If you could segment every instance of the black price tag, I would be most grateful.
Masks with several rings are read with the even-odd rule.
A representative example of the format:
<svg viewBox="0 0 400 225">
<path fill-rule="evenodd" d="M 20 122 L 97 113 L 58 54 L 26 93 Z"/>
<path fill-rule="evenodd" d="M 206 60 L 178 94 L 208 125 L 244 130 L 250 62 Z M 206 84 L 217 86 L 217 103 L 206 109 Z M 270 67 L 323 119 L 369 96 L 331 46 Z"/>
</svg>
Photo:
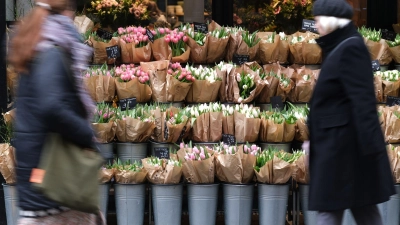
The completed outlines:
<svg viewBox="0 0 400 225">
<path fill-rule="evenodd" d="M 195 32 L 208 33 L 208 25 L 204 23 L 199 23 L 195 22 L 193 23 L 194 27 L 194 30 Z"/>
<path fill-rule="evenodd" d="M 312 20 L 303 19 L 302 24 L 302 30 L 304 30 L 309 31 L 314 33 L 318 33 L 318 32 L 315 26 L 315 22 L 316 21 Z"/>
<path fill-rule="evenodd" d="M 99 37 L 106 40 L 111 40 L 113 38 L 113 34 L 112 33 L 102 29 L 98 29 L 96 32 Z"/>
<path fill-rule="evenodd" d="M 241 65 L 249 61 L 249 57 L 251 56 L 247 55 L 240 55 L 234 54 L 233 57 L 232 62 L 233 60 L 233 63 L 237 65 Z"/>
<path fill-rule="evenodd" d="M 115 59 L 119 57 L 120 57 L 120 51 L 118 45 L 116 45 L 114 46 L 106 47 L 106 52 L 109 59 Z"/>
<path fill-rule="evenodd" d="M 167 147 L 155 147 L 154 150 L 154 156 L 161 159 L 169 159 L 170 157 L 169 152 L 169 148 Z"/>
<path fill-rule="evenodd" d="M 223 142 L 225 144 L 231 146 L 236 145 L 236 140 L 234 135 L 224 134 L 222 134 Z"/>
<path fill-rule="evenodd" d="M 383 30 L 382 31 L 382 39 L 384 39 L 390 41 L 395 41 L 396 35 L 398 35 L 394 32 L 390 31 L 386 29 L 385 29 Z"/>
<path fill-rule="evenodd" d="M 119 100 L 119 105 L 121 109 L 121 111 L 123 111 L 131 109 L 135 107 L 137 103 L 136 100 L 136 98 L 130 98 L 126 99 L 123 99 Z"/>
<path fill-rule="evenodd" d="M 380 64 L 378 60 L 373 60 L 372 63 L 372 68 L 374 72 L 379 71 L 380 71 Z"/>
<path fill-rule="evenodd" d="M 400 97 L 388 96 L 387 95 L 386 105 L 389 106 L 400 105 Z"/>
<path fill-rule="evenodd" d="M 153 43 L 154 41 L 154 36 L 152 32 L 147 28 L 146 29 L 146 34 L 151 42 Z"/>
<path fill-rule="evenodd" d="M 273 109 L 276 108 L 282 110 L 284 107 L 282 99 L 280 96 L 275 96 L 270 98 L 271 105 Z"/>
</svg>

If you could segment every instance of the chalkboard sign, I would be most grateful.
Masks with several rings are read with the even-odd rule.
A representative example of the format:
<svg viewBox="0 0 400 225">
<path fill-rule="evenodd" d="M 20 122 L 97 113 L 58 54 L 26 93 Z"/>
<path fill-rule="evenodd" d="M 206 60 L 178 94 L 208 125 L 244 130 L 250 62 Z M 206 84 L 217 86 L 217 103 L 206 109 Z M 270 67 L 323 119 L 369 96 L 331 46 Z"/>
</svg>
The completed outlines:
<svg viewBox="0 0 400 225">
<path fill-rule="evenodd" d="M 318 33 L 318 32 L 315 26 L 315 22 L 316 21 L 312 20 L 303 19 L 302 24 L 302 30 L 304 30 L 309 31 L 314 33 Z"/>
<path fill-rule="evenodd" d="M 385 29 L 383 30 L 382 31 L 382 39 L 384 39 L 390 41 L 394 41 L 396 37 L 397 34 L 394 32 L 390 31 L 386 29 Z"/>
<path fill-rule="evenodd" d="M 161 159 L 169 159 L 170 157 L 169 152 L 169 148 L 167 147 L 154 147 L 154 156 Z"/>
<path fill-rule="evenodd" d="M 146 33 L 149 39 L 153 44 L 154 41 L 154 36 L 152 32 L 147 28 L 146 29 Z"/>
<path fill-rule="evenodd" d="M 223 143 L 230 146 L 235 145 L 236 145 L 236 140 L 234 135 L 224 134 L 222 134 L 223 139 Z"/>
<path fill-rule="evenodd" d="M 98 37 L 99 37 L 106 40 L 111 40 L 113 38 L 113 34 L 112 33 L 107 31 L 100 28 L 96 31 Z"/>
<path fill-rule="evenodd" d="M 193 23 L 194 27 L 194 31 L 197 32 L 204 33 L 208 33 L 208 25 L 204 23 L 199 23 L 195 22 Z"/>
<path fill-rule="evenodd" d="M 389 106 L 400 105 L 400 98 L 398 97 L 391 96 L 387 96 L 386 105 Z"/>
<path fill-rule="evenodd" d="M 119 57 L 120 57 L 120 51 L 118 45 L 116 45 L 114 46 L 106 47 L 106 52 L 109 59 L 115 59 Z"/>
<path fill-rule="evenodd" d="M 234 54 L 233 57 L 232 62 L 233 60 L 233 63 L 237 65 L 241 65 L 249 61 L 249 57 L 251 56 L 247 55 L 242 55 Z"/>
<path fill-rule="evenodd" d="M 275 97 L 271 97 L 270 100 L 272 108 L 276 108 L 282 110 L 284 106 L 283 103 L 282 98 L 279 96 L 273 96 Z"/>
<path fill-rule="evenodd" d="M 128 110 L 134 108 L 136 106 L 137 102 L 136 103 L 136 98 L 129 98 L 127 99 L 123 99 L 119 100 L 119 104 L 121 111 L 124 111 L 128 109 Z"/>
<path fill-rule="evenodd" d="M 372 68 L 374 72 L 379 71 L 380 71 L 380 64 L 378 60 L 373 60 L 372 63 Z"/>
</svg>

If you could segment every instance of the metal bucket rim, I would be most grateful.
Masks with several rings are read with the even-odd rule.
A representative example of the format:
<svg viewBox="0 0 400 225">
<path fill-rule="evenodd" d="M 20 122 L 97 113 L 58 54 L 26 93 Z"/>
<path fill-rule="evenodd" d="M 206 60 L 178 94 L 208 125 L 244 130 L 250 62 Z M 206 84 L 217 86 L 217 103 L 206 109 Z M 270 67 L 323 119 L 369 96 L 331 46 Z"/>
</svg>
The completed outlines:
<svg viewBox="0 0 400 225">
<path fill-rule="evenodd" d="M 115 143 L 114 140 L 113 142 L 109 142 L 103 143 L 96 142 L 96 144 L 101 145 L 110 145 Z"/>
<path fill-rule="evenodd" d="M 151 184 L 151 186 L 183 186 L 183 183 L 179 183 L 177 184 Z"/>
<path fill-rule="evenodd" d="M 158 142 L 154 140 L 149 140 L 149 143 L 162 144 L 171 144 L 175 145 L 175 143 L 167 142 Z"/>
<path fill-rule="evenodd" d="M 6 187 L 7 186 L 17 186 L 17 184 L 12 184 L 2 183 L 2 186 Z"/>
<path fill-rule="evenodd" d="M 222 185 L 227 186 L 253 186 L 257 183 L 252 182 L 252 183 L 243 184 L 239 184 L 227 183 L 221 183 Z"/>
<path fill-rule="evenodd" d="M 201 186 L 205 187 L 210 186 L 219 186 L 219 183 L 200 183 L 196 184 L 192 183 L 188 183 L 185 185 L 190 186 Z"/>
<path fill-rule="evenodd" d="M 118 145 L 129 145 L 127 144 L 132 145 L 138 145 L 147 144 L 150 142 L 146 141 L 148 142 L 114 142 Z"/>
<path fill-rule="evenodd" d="M 261 183 L 257 183 L 257 185 L 262 186 L 289 186 L 290 184 L 291 183 L 279 184 L 275 184 Z"/>
<path fill-rule="evenodd" d="M 126 183 L 115 183 L 114 186 L 141 186 L 149 184 L 145 182 L 145 183 L 136 184 Z"/>
</svg>

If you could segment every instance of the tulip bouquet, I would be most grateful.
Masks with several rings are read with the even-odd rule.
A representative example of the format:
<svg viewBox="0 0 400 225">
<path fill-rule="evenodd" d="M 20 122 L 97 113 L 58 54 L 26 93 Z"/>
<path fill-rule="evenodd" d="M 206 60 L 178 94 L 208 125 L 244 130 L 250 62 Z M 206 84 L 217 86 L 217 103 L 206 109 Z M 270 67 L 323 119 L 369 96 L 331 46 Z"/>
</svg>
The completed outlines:
<svg viewBox="0 0 400 225">
<path fill-rule="evenodd" d="M 241 27 L 227 27 L 226 30 L 230 33 L 229 40 L 227 47 L 227 53 L 226 51 L 225 61 L 228 62 L 232 61 L 233 57 L 233 55 L 237 52 L 239 45 L 242 41 L 242 32 L 244 32 L 243 28 Z"/>
<path fill-rule="evenodd" d="M 99 182 L 102 184 L 110 182 L 114 176 L 114 172 L 115 173 L 113 165 L 112 166 L 109 162 L 108 164 L 104 165 L 100 168 L 99 175 Z"/>
<path fill-rule="evenodd" d="M 115 67 L 115 74 L 117 78 L 115 82 L 117 93 L 119 99 L 136 98 L 136 102 L 147 102 L 151 99 L 152 91 L 149 85 L 149 74 L 143 70 L 140 66 L 136 66 L 132 64 L 128 65 L 123 64 L 119 67 Z"/>
<path fill-rule="evenodd" d="M 121 58 L 123 63 L 132 63 L 147 62 L 151 60 L 151 48 L 148 37 L 146 34 L 146 29 L 142 27 L 136 27 L 130 26 L 126 28 L 119 28 L 118 33 L 120 36 L 119 43 L 121 47 Z"/>
<path fill-rule="evenodd" d="M 278 35 L 274 32 L 261 39 L 260 43 L 259 44 L 259 53 L 260 59 L 263 64 L 276 63 L 274 62 L 283 63 L 287 62 L 288 58 L 289 48 L 288 37 L 282 32 L 281 31 Z"/>
<path fill-rule="evenodd" d="M 222 136 L 222 119 L 223 117 L 221 104 L 217 103 L 209 103 L 209 105 L 205 104 L 202 104 L 198 106 L 194 106 L 188 109 L 189 112 L 192 119 L 191 121 L 192 127 L 192 140 L 199 142 L 216 142 L 221 140 Z"/>
<path fill-rule="evenodd" d="M 219 99 L 221 102 L 225 102 L 229 101 L 227 99 L 228 90 L 227 92 L 228 86 L 228 73 L 229 75 L 235 66 L 232 62 L 228 63 L 221 62 L 214 67 L 214 68 L 217 74 L 217 75 L 221 80 L 221 86 L 219 90 Z"/>
<path fill-rule="evenodd" d="M 106 40 L 99 37 L 96 32 L 93 32 L 93 33 L 89 35 L 89 38 L 88 42 L 93 48 L 93 64 L 102 64 L 106 63 L 109 64 L 113 64 L 115 63 L 115 59 L 109 59 L 107 55 L 106 48 L 109 47 L 113 46 L 118 45 L 119 41 L 118 34 L 117 32 L 113 33 L 113 38 L 112 36 L 111 40 Z"/>
<path fill-rule="evenodd" d="M 229 40 L 229 33 L 225 27 L 221 27 L 209 32 L 208 40 L 207 57 L 207 63 L 213 63 L 220 62 L 224 57 L 226 52 L 226 48 L 228 44 Z"/>
<path fill-rule="evenodd" d="M 399 184 L 400 182 L 400 147 L 397 146 L 397 147 L 390 145 L 388 145 L 388 147 L 387 151 L 391 167 L 393 176 L 394 179 L 396 184 Z"/>
<path fill-rule="evenodd" d="M 294 151 L 293 153 L 295 160 L 293 164 L 293 174 L 292 176 L 295 181 L 301 184 L 308 184 L 310 179 L 309 173 L 308 162 L 308 155 L 305 154 L 305 151 L 299 150 L 301 151 Z"/>
<path fill-rule="evenodd" d="M 296 123 L 296 127 L 295 138 L 297 141 L 304 142 L 305 140 L 309 140 L 309 130 L 306 122 L 309 113 L 309 109 L 308 106 L 298 107 L 295 106 L 289 103 L 290 110 L 293 112 L 294 118 L 295 116 L 297 120 Z"/>
<path fill-rule="evenodd" d="M 364 41 L 370 53 L 371 59 L 374 60 L 379 60 L 380 65 L 388 65 L 392 60 L 392 56 L 391 52 L 390 47 L 387 42 L 383 39 L 382 38 L 382 34 L 381 30 L 377 30 L 368 28 L 364 27 L 359 28 L 358 30 L 360 34 L 364 37 Z"/>
<path fill-rule="evenodd" d="M 190 61 L 193 63 L 203 64 L 207 62 L 208 39 L 208 34 L 206 34 L 199 32 L 194 32 L 194 30 L 192 26 L 188 24 L 181 26 L 181 31 L 186 32 L 187 36 L 189 37 L 188 42 L 188 44 L 191 50 L 190 55 Z"/>
<path fill-rule="evenodd" d="M 116 132 L 117 125 L 115 121 L 116 117 L 115 113 L 116 109 L 104 103 L 101 103 L 97 105 L 96 111 L 94 115 L 92 126 L 96 135 L 97 142 L 102 143 L 108 143 L 114 140 L 114 139 Z"/>
<path fill-rule="evenodd" d="M 188 40 L 188 38 L 184 32 L 177 30 L 179 29 L 175 29 L 170 32 L 170 33 L 166 35 L 164 40 L 168 43 L 172 51 L 172 62 L 176 62 L 183 63 L 188 61 L 190 54 L 190 49 L 186 44 Z"/>
<path fill-rule="evenodd" d="M 279 75 L 278 73 L 279 83 L 276 95 L 281 97 L 283 102 L 289 97 L 290 98 L 292 98 L 291 94 L 293 89 L 295 88 L 295 84 L 292 78 L 294 78 L 295 70 L 296 69 L 290 68 L 281 68 L 280 73 Z M 292 99 L 291 99 L 292 101 L 294 100 Z"/>
<path fill-rule="evenodd" d="M 169 160 L 165 159 L 161 159 L 154 157 L 142 159 L 142 163 L 144 167 L 148 172 L 147 174 L 147 178 L 151 183 L 156 184 L 176 184 L 181 181 L 182 171 L 182 163 L 180 160 L 170 159 Z"/>
<path fill-rule="evenodd" d="M 96 102 L 108 102 L 112 101 L 115 95 L 115 73 L 114 69 L 109 70 L 106 64 L 101 65 L 103 66 L 94 66 L 87 70 L 84 74 L 84 83 L 87 90 L 92 99 Z"/>
<path fill-rule="evenodd" d="M 297 118 L 295 116 L 293 110 L 289 109 L 289 110 L 281 112 L 261 112 L 261 120 L 260 133 L 259 137 L 261 141 L 266 142 L 278 143 L 285 142 L 285 143 L 293 141 L 295 135 Z"/>
<path fill-rule="evenodd" d="M 258 138 L 260 129 L 260 110 L 252 106 L 242 105 L 237 105 L 234 113 L 235 127 L 235 135 L 236 141 L 240 143 L 249 142 L 256 142 Z"/>
<path fill-rule="evenodd" d="M 240 43 L 236 52 L 236 54 L 241 55 L 250 55 L 249 60 L 252 61 L 258 61 L 258 57 L 259 43 L 261 40 L 257 35 L 257 31 L 252 33 L 251 34 L 249 31 L 245 31 L 241 33 L 242 39 Z"/>
<path fill-rule="evenodd" d="M 123 111 L 119 110 L 117 112 L 117 129 L 116 134 L 118 141 L 123 142 L 144 142 L 148 141 L 152 134 L 155 127 L 155 120 L 153 116 L 149 114 L 149 106 L 137 106 L 136 108 L 128 110 Z"/>
<path fill-rule="evenodd" d="M 400 36 L 398 33 L 394 41 L 387 41 L 387 43 L 389 46 L 389 51 L 390 51 L 394 61 L 398 64 L 400 64 Z"/>
<path fill-rule="evenodd" d="M 228 106 L 222 105 L 222 114 L 223 112 L 222 124 L 223 134 L 230 135 L 235 135 L 235 123 L 234 116 L 235 108 L 232 106 L 226 105 Z"/>
<path fill-rule="evenodd" d="M 295 84 L 294 91 L 292 91 L 293 97 L 292 95 L 292 100 L 295 102 L 309 102 L 311 98 L 316 82 L 316 78 L 318 75 L 318 71 L 308 69 L 304 68 L 299 68 L 301 69 L 297 69 L 297 72 L 295 78 Z"/>
<path fill-rule="evenodd" d="M 172 32 L 169 28 L 155 28 L 157 29 L 151 31 L 154 36 L 154 42 L 151 44 L 152 52 L 154 59 L 158 61 L 163 60 L 170 60 L 172 57 L 172 50 L 169 44 L 171 40 L 169 36 L 169 41 L 167 42 L 168 38 L 166 41 L 166 36 Z"/>
<path fill-rule="evenodd" d="M 264 71 L 260 76 L 260 77 L 266 84 L 265 88 L 262 90 L 260 94 L 256 100 L 256 102 L 261 103 L 270 103 L 271 96 L 272 97 L 277 96 L 277 92 L 280 81 L 278 74 L 282 73 L 281 72 L 281 67 L 278 63 L 274 63 L 269 65 L 264 65 Z"/>
<path fill-rule="evenodd" d="M 123 163 L 118 159 L 113 165 L 113 169 L 114 169 L 116 183 L 125 184 L 140 184 L 145 182 L 147 173 L 146 169 L 138 162 L 134 162 L 132 163 L 128 160 L 127 162 Z"/>
<path fill-rule="evenodd" d="M 400 83 L 399 78 L 400 74 L 399 71 L 395 70 L 391 70 L 389 71 L 385 71 L 383 72 L 379 71 L 375 72 L 375 77 L 379 77 L 381 81 L 382 82 L 378 88 L 379 91 L 380 89 L 381 87 L 383 91 L 383 101 L 386 102 L 387 96 L 397 96 L 399 95 Z M 374 81 L 376 87 L 377 83 L 376 78 Z"/>
<path fill-rule="evenodd" d="M 290 56 L 293 62 L 299 64 L 320 64 L 322 60 L 322 55 L 320 47 L 317 44 L 315 40 L 320 36 L 318 35 L 307 31 L 306 33 L 302 33 L 298 32 L 292 35 L 289 46 L 291 55 Z"/>
<path fill-rule="evenodd" d="M 389 143 L 399 143 L 400 141 L 400 125 L 399 127 L 400 121 L 400 109 L 398 105 L 394 105 L 396 106 L 387 107 L 383 108 L 380 113 L 382 113 L 384 118 L 380 118 L 382 125 L 383 123 L 382 127 L 384 131 L 385 141 Z"/>
<path fill-rule="evenodd" d="M 188 102 L 202 103 L 207 102 L 216 102 L 222 82 L 222 79 L 218 75 L 216 70 L 208 67 L 204 67 L 200 65 L 199 67 L 189 66 L 184 67 L 189 71 L 195 79 L 192 86 L 187 95 L 186 100 Z"/>
<path fill-rule="evenodd" d="M 199 183 L 214 183 L 215 170 L 214 157 L 214 151 L 210 149 L 200 146 L 195 146 L 193 147 L 191 141 L 188 146 L 183 143 L 180 144 L 180 149 L 177 153 L 179 158 L 182 162 L 182 168 L 183 174 L 186 180 L 190 183 L 198 184 Z"/>
<path fill-rule="evenodd" d="M 4 120 L 4 124 L 2 123 L 0 128 L 6 132 L 0 134 L 0 141 L 3 143 L 0 143 L 0 173 L 2 174 L 6 184 L 14 184 L 17 182 L 16 175 L 16 170 L 15 168 L 16 164 L 14 155 L 15 149 L 11 144 L 11 140 L 13 133 L 13 126 L 12 121 L 8 120 L 10 119 L 6 117 L 6 114 L 3 114 Z"/>
<path fill-rule="evenodd" d="M 183 101 L 186 97 L 194 81 L 196 80 L 189 70 L 181 66 L 180 63 L 170 63 L 167 71 L 166 82 L 167 101 L 170 102 L 178 102 Z"/>
</svg>

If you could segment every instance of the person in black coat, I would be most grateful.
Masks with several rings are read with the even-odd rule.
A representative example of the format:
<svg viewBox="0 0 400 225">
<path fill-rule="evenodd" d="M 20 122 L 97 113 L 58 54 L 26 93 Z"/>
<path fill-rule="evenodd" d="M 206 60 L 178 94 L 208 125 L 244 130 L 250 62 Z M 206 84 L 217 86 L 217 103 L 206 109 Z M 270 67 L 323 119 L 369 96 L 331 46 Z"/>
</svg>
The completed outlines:
<svg viewBox="0 0 400 225">
<path fill-rule="evenodd" d="M 309 167 L 310 171 L 309 210 L 314 210 L 319 212 L 317 217 L 319 225 L 334 225 L 341 224 L 344 210 L 350 208 L 357 224 L 368 225 L 378 225 L 383 223 L 376 204 L 388 201 L 391 195 L 395 194 L 394 185 L 383 135 L 378 119 L 378 115 L 373 83 L 373 74 L 369 52 L 362 38 L 351 20 L 353 13 L 352 7 L 344 0 L 317 0 L 314 4 L 313 12 L 315 16 L 316 26 L 321 38 L 316 40 L 322 50 L 323 61 L 319 77 L 311 100 L 309 120 L 310 138 L 310 146 Z"/>
</svg>

